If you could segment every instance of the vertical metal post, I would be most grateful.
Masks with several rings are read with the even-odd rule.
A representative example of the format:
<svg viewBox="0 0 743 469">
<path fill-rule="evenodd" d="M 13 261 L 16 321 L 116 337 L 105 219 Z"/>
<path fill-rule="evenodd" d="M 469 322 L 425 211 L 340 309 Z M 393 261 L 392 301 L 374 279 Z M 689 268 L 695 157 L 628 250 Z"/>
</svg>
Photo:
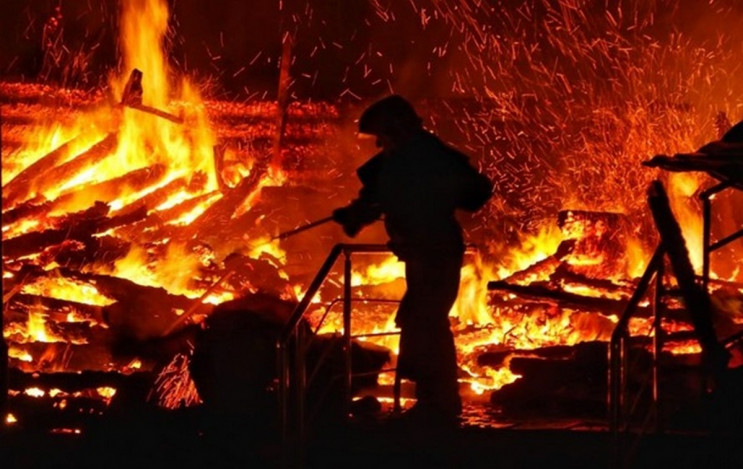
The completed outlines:
<svg viewBox="0 0 743 469">
<path fill-rule="evenodd" d="M 624 362 L 625 332 L 616 340 L 611 342 L 609 349 L 610 358 L 609 373 L 609 406 L 610 430 L 617 435 L 621 429 L 623 417 L 624 395 L 623 396 L 624 386 Z"/>
<path fill-rule="evenodd" d="M 297 439 L 295 451 L 296 457 L 295 467 L 300 468 L 303 464 L 305 450 L 307 423 L 305 418 L 306 390 L 306 343 L 307 339 L 306 334 L 306 329 L 300 324 L 296 329 L 295 365 L 296 399 Z"/>
<path fill-rule="evenodd" d="M 623 452 L 623 441 L 621 433 L 622 421 L 622 410 L 624 401 L 623 390 L 623 367 L 624 343 L 625 339 L 624 334 L 616 340 L 612 340 L 609 347 L 609 414 L 609 428 L 612 439 L 612 446 L 610 467 L 615 468 L 621 467 L 621 459 Z"/>
<path fill-rule="evenodd" d="M 703 260 L 702 285 L 705 291 L 708 292 L 709 275 L 710 265 L 710 242 L 711 220 L 711 205 L 710 196 L 705 196 L 702 198 L 703 204 Z"/>
<path fill-rule="evenodd" d="M 659 395 L 659 362 L 662 352 L 664 337 L 664 332 L 662 326 L 662 311 L 664 290 L 663 283 L 663 263 L 659 262 L 657 267 L 655 283 L 653 307 L 653 316 L 654 320 L 653 325 L 654 332 L 653 343 L 652 385 L 652 395 L 653 409 L 655 420 L 655 432 L 661 431 L 661 421 Z"/>
<path fill-rule="evenodd" d="M 401 378 L 399 374 L 398 370 L 395 370 L 395 376 L 393 390 L 393 412 L 398 415 L 402 412 L 401 399 Z"/>
<path fill-rule="evenodd" d="M 279 419 L 282 443 L 285 448 L 289 438 L 288 431 L 289 426 L 288 415 L 288 364 L 287 353 L 284 345 L 280 341 L 277 346 L 278 392 Z"/>
<path fill-rule="evenodd" d="M 352 349 L 351 328 L 351 253 L 348 249 L 344 249 L 344 287 L 343 310 L 343 346 L 345 354 L 344 392 L 346 416 L 350 411 L 352 395 L 352 358 L 351 353 Z"/>
</svg>

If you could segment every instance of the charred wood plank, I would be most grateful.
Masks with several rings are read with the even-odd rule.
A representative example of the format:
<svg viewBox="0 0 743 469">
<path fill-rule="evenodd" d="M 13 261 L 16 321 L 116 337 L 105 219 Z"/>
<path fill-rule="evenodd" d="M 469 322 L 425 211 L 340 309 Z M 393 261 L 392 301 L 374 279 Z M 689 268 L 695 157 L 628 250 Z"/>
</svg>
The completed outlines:
<svg viewBox="0 0 743 469">
<path fill-rule="evenodd" d="M 520 297 L 515 299 L 491 297 L 491 304 L 506 307 L 518 308 L 526 303 L 534 302 L 574 309 L 582 311 L 599 313 L 605 315 L 622 314 L 629 300 L 619 300 L 581 295 L 549 287 L 550 283 L 538 282 L 527 285 L 512 284 L 504 281 L 492 281 L 488 283 L 488 291 L 499 291 L 516 294 Z M 688 321 L 688 313 L 684 310 L 664 304 L 659 305 L 658 311 L 665 319 Z M 636 317 L 651 318 L 654 313 L 652 308 L 647 306 L 639 306 L 636 311 Z"/>
<path fill-rule="evenodd" d="M 13 258 L 36 253 L 49 246 L 59 244 L 66 240 L 86 240 L 94 234 L 99 233 L 120 225 L 130 224 L 146 216 L 146 211 L 144 207 L 132 213 L 113 217 L 106 217 L 110 207 L 103 203 L 96 203 L 92 208 L 68 216 L 60 228 L 28 233 L 3 241 L 3 257 Z"/>
<path fill-rule="evenodd" d="M 507 415 L 571 416 L 583 416 L 600 417 L 605 415 L 606 409 L 605 398 L 607 390 L 606 372 L 608 368 L 607 353 L 608 348 L 606 342 L 586 342 L 568 346 L 556 346 L 512 356 L 510 360 L 510 369 L 523 377 L 512 383 L 507 385 L 491 394 L 491 403 L 499 407 Z"/>
<path fill-rule="evenodd" d="M 613 294 L 619 293 L 625 294 L 630 297 L 636 286 L 636 281 L 629 281 L 624 284 L 618 284 L 613 281 L 608 279 L 596 278 L 591 277 L 579 272 L 575 272 L 568 264 L 560 264 L 554 272 L 550 276 L 550 281 L 555 284 L 570 283 L 588 287 L 596 290 Z"/>
<path fill-rule="evenodd" d="M 67 343 L 76 344 L 83 344 L 97 342 L 106 343 L 110 342 L 111 335 L 108 329 L 100 326 L 94 326 L 87 322 L 66 322 L 46 321 L 44 325 L 46 334 L 53 337 L 57 337 Z M 26 326 L 28 318 L 22 318 L 26 320 L 18 321 L 11 320 L 6 322 L 6 329 L 5 333 L 7 341 L 15 344 L 22 343 L 27 339 Z"/>
<path fill-rule="evenodd" d="M 111 133 L 85 151 L 76 156 L 72 160 L 53 166 L 41 165 L 42 169 L 36 168 L 25 176 L 18 184 L 13 186 L 14 191 L 9 193 L 3 203 L 12 206 L 24 200 L 34 193 L 41 193 L 64 183 L 70 178 L 101 160 L 117 147 L 118 141 L 118 134 Z M 67 147 L 57 156 L 53 157 L 49 160 L 58 163 L 65 157 L 69 157 L 70 147 Z"/>
<path fill-rule="evenodd" d="M 34 181 L 48 171 L 57 166 L 72 156 L 72 153 L 75 149 L 75 145 L 81 138 L 77 137 L 68 141 L 49 153 L 43 156 L 16 175 L 14 178 L 3 186 L 3 196 L 2 201 L 4 206 L 14 206 L 19 202 L 26 199 L 30 193 L 32 186 L 32 181 Z"/>
<path fill-rule="evenodd" d="M 118 339 L 125 340 L 143 341 L 163 336 L 173 322 L 193 305 L 195 300 L 182 295 L 175 295 L 162 288 L 143 286 L 129 280 L 105 275 L 75 272 L 67 269 L 57 269 L 63 276 L 89 282 L 94 283 L 99 292 L 118 301 L 103 308 L 103 316 Z M 210 305 L 201 305 L 202 313 L 207 314 L 214 307 Z"/>
<path fill-rule="evenodd" d="M 9 304 L 11 308 L 16 304 L 28 307 L 29 306 L 42 307 L 52 315 L 54 320 L 62 320 L 66 319 L 67 315 L 72 314 L 84 319 L 89 319 L 94 321 L 101 322 L 103 317 L 101 306 L 85 304 L 73 301 L 36 295 L 26 294 L 21 293 L 14 296 Z"/>
<path fill-rule="evenodd" d="M 211 238 L 218 234 L 214 231 L 214 226 L 227 226 L 234 213 L 251 193 L 260 188 L 259 182 L 263 179 L 268 169 L 268 160 L 264 158 L 253 166 L 250 174 L 233 188 L 223 192 L 224 196 L 212 205 L 194 221 L 190 225 L 181 235 L 187 239 L 193 238 L 200 239 L 204 239 Z"/>
<path fill-rule="evenodd" d="M 604 312 L 606 314 L 614 314 L 621 313 L 626 306 L 628 300 L 617 300 L 605 298 L 585 296 L 551 288 L 542 282 L 525 285 L 513 284 L 503 281 L 490 281 L 487 285 L 488 290 L 493 291 L 503 291 L 538 300 L 550 299 L 567 306 L 587 309 Z"/>
<path fill-rule="evenodd" d="M 131 243 L 112 236 L 89 237 L 79 240 L 66 240 L 59 244 L 46 249 L 41 253 L 40 262 L 44 265 L 52 261 L 69 268 L 81 269 L 85 266 L 91 264 L 113 266 L 114 261 L 125 256 L 131 250 Z"/>
<path fill-rule="evenodd" d="M 74 372 L 89 370 L 100 371 L 106 371 L 112 368 L 123 368 L 131 362 L 131 357 L 117 357 L 111 352 L 111 343 L 101 342 L 82 344 L 74 344 L 62 342 L 33 342 L 10 344 L 10 353 L 9 366 L 28 372 L 53 372 L 59 370 Z M 32 360 L 14 358 L 25 354 Z"/>
<path fill-rule="evenodd" d="M 139 191 L 158 182 L 165 174 L 167 170 L 166 166 L 162 164 L 157 164 L 134 170 L 118 177 L 94 184 L 79 186 L 72 191 L 62 194 L 50 203 L 50 210 L 63 210 L 72 204 L 76 206 L 87 206 L 97 201 L 110 202 L 127 193 Z"/>
<path fill-rule="evenodd" d="M 78 397 L 72 398 L 59 395 L 52 397 L 48 395 L 41 397 L 33 397 L 23 394 L 9 397 L 9 403 L 18 420 L 17 424 L 26 431 L 63 432 L 73 433 L 94 422 L 100 420 L 108 407 L 107 399 L 92 397 L 96 390 L 89 390 L 90 397 Z"/>
<path fill-rule="evenodd" d="M 113 212 L 112 215 L 121 215 L 133 212 L 143 206 L 150 210 L 155 208 L 163 203 L 173 194 L 186 187 L 187 182 L 185 178 L 179 178 L 169 182 L 164 186 L 157 189 L 138 200 Z"/>
<path fill-rule="evenodd" d="M 62 184 L 72 177 L 84 170 L 92 166 L 101 160 L 114 150 L 118 144 L 118 134 L 114 133 L 110 133 L 103 139 L 84 152 L 81 153 L 71 160 L 48 171 L 44 176 L 43 181 L 37 181 L 36 192 L 40 192 Z"/>
<path fill-rule="evenodd" d="M 42 202 L 40 203 L 36 201 L 26 201 L 9 210 L 2 213 L 3 225 L 6 226 L 16 222 L 17 221 L 29 217 L 41 215 L 49 212 L 52 206 L 51 201 Z"/>
<path fill-rule="evenodd" d="M 56 388 L 66 392 L 72 392 L 101 387 L 108 387 L 119 388 L 125 386 L 132 377 L 119 371 L 91 371 L 73 372 L 35 373 L 30 373 L 12 368 L 9 372 L 9 380 L 10 388 L 20 390 L 35 387 L 46 389 Z M 151 375 L 151 372 L 136 372 L 140 374 Z"/>
<path fill-rule="evenodd" d="M 106 204 L 100 203 L 84 211 L 69 215 L 61 228 L 28 233 L 3 241 L 3 256 L 13 258 L 34 253 L 48 246 L 60 243 L 66 239 L 73 239 L 80 236 L 88 236 L 94 232 L 96 224 L 107 215 L 109 208 Z"/>
</svg>

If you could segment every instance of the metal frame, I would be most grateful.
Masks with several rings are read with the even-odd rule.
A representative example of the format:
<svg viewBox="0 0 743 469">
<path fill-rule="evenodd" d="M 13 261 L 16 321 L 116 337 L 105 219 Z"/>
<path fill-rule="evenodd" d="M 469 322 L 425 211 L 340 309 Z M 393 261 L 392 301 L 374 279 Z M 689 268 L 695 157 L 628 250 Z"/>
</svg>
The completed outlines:
<svg viewBox="0 0 743 469">
<path fill-rule="evenodd" d="M 647 388 L 639 390 L 631 406 L 627 388 L 628 365 L 627 360 L 627 343 L 630 337 L 628 327 L 629 321 L 648 292 L 654 280 L 653 305 L 653 324 L 651 330 L 654 334 L 652 345 L 652 363 L 649 382 L 652 402 L 651 411 L 646 417 L 637 431 L 640 436 L 646 431 L 650 417 L 654 417 L 653 432 L 661 431 L 662 424 L 659 418 L 659 360 L 663 345 L 663 331 L 661 325 L 662 318 L 661 311 L 662 299 L 665 292 L 663 284 L 665 250 L 661 244 L 656 249 L 640 281 L 612 334 L 609 346 L 609 367 L 608 388 L 609 430 L 612 436 L 612 467 L 623 467 L 621 462 L 627 448 L 623 437 L 625 432 L 629 432 L 631 424 L 631 417 L 642 394 Z"/>
<path fill-rule="evenodd" d="M 729 180 L 704 190 L 699 196 L 703 204 L 703 267 L 702 280 L 703 288 L 708 292 L 710 263 L 710 253 L 723 247 L 739 238 L 743 237 L 743 228 L 714 243 L 711 243 L 711 231 L 712 209 L 711 199 L 716 194 L 731 187 L 736 187 L 734 181 Z"/>
<path fill-rule="evenodd" d="M 653 307 L 653 357 L 651 373 L 652 411 L 639 428 L 636 443 L 645 430 L 650 416 L 654 416 L 654 432 L 664 431 L 663 423 L 659 417 L 660 396 L 659 381 L 659 359 L 663 345 L 663 331 L 661 325 L 662 318 L 660 312 L 662 298 L 665 293 L 663 283 L 665 251 L 661 243 L 657 248 L 626 308 L 613 331 L 609 348 L 609 387 L 608 392 L 609 426 L 613 441 L 612 467 L 623 467 L 622 459 L 628 449 L 622 437 L 624 433 L 630 430 L 632 409 L 628 404 L 626 381 L 628 370 L 626 352 L 626 343 L 629 338 L 628 324 L 639 303 L 649 290 L 652 281 L 655 277 Z M 703 204 L 703 261 L 701 283 L 705 292 L 709 293 L 710 273 L 710 254 L 743 236 L 743 228 L 713 243 L 711 241 L 712 199 L 715 194 L 731 187 L 738 187 L 731 181 L 726 181 L 706 189 L 699 196 Z M 743 339 L 743 334 L 738 334 L 723 341 L 724 345 Z"/>
<path fill-rule="evenodd" d="M 346 414 L 348 412 L 352 397 L 352 364 L 351 351 L 353 336 L 351 332 L 352 290 L 351 281 L 352 253 L 390 253 L 389 247 L 381 244 L 337 244 L 333 248 L 311 283 L 307 291 L 295 309 L 277 341 L 277 357 L 279 404 L 279 419 L 282 442 L 285 448 L 293 447 L 291 451 L 285 451 L 284 456 L 297 458 L 289 465 L 300 466 L 306 440 L 305 393 L 307 385 L 305 354 L 307 347 L 306 329 L 300 326 L 307 309 L 340 256 L 344 255 L 343 278 L 343 330 L 342 341 L 345 358 L 343 380 Z M 399 380 L 396 375 L 395 384 L 395 408 L 399 408 Z M 290 422 L 294 422 L 295 435 L 290 434 Z"/>
</svg>

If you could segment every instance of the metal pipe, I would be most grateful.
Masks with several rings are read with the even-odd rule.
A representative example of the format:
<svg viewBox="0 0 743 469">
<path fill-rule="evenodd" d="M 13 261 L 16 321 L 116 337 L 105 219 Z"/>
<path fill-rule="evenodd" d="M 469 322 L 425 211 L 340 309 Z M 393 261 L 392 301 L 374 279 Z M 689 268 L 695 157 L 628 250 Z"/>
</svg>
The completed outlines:
<svg viewBox="0 0 743 469">
<path fill-rule="evenodd" d="M 612 333 L 609 346 L 609 383 L 608 387 L 609 415 L 609 421 L 610 431 L 618 438 L 622 416 L 622 409 L 624 405 L 625 375 L 625 363 L 624 350 L 629 320 L 646 293 L 652 279 L 662 262 L 665 251 L 660 244 L 655 251 L 633 294 Z"/>
<path fill-rule="evenodd" d="M 708 197 L 703 198 L 703 256 L 702 279 L 702 286 L 705 292 L 708 292 L 710 261 L 710 242 L 711 220 L 711 204 L 709 196 Z"/>
<path fill-rule="evenodd" d="M 662 352 L 664 337 L 664 332 L 662 328 L 662 301 L 664 294 L 663 278 L 664 272 L 663 263 L 659 263 L 656 274 L 653 308 L 653 312 L 654 322 L 653 327 L 655 332 L 653 340 L 653 353 L 652 386 L 653 408 L 655 419 L 655 432 L 661 431 L 660 411 L 659 368 L 659 362 Z"/>
<path fill-rule="evenodd" d="M 734 185 L 733 181 L 729 180 L 711 187 L 702 192 L 699 196 L 703 203 L 703 264 L 702 285 L 705 291 L 708 291 L 710 263 L 710 253 L 721 246 L 719 242 L 712 248 L 710 241 L 711 223 L 711 200 L 712 196 Z M 743 230 L 738 234 L 743 236 Z M 733 239 L 737 239 L 736 235 Z"/>
<path fill-rule="evenodd" d="M 710 252 L 718 249 L 738 239 L 739 238 L 743 237 L 743 229 L 742 229 L 716 242 L 711 244 L 709 247 Z"/>
<path fill-rule="evenodd" d="M 333 216 L 329 216 L 318 220 L 314 221 L 288 231 L 279 234 L 271 238 L 271 241 L 277 240 L 281 240 L 310 229 L 320 225 L 324 224 L 333 220 Z"/>
<path fill-rule="evenodd" d="M 344 249 L 345 262 L 344 263 L 344 290 L 343 313 L 343 344 L 345 356 L 344 392 L 345 400 L 344 404 L 346 407 L 346 416 L 349 413 L 351 404 L 352 394 L 352 358 L 351 354 L 352 348 L 351 325 L 351 268 L 352 266 L 350 250 Z"/>
<path fill-rule="evenodd" d="M 344 246 L 343 244 L 336 244 L 333 248 L 310 285 L 307 291 L 300 302 L 292 313 L 279 338 L 279 343 L 285 344 L 293 334 L 296 328 L 303 316 L 307 308 L 322 284 L 325 278 L 330 271 L 341 252 Z"/>
<path fill-rule="evenodd" d="M 278 386 L 279 403 L 278 401 L 279 413 L 279 420 L 280 426 L 282 447 L 288 447 L 289 441 L 289 412 L 288 405 L 289 375 L 288 371 L 289 366 L 286 348 L 282 343 L 277 343 L 277 350 Z"/>
<path fill-rule="evenodd" d="M 304 327 L 299 327 L 296 335 L 295 360 L 296 368 L 295 372 L 296 388 L 296 397 L 297 443 L 296 451 L 298 459 L 298 468 L 303 460 L 305 450 L 307 421 L 305 417 L 306 379 L 306 355 L 305 351 L 306 331 Z"/>
</svg>

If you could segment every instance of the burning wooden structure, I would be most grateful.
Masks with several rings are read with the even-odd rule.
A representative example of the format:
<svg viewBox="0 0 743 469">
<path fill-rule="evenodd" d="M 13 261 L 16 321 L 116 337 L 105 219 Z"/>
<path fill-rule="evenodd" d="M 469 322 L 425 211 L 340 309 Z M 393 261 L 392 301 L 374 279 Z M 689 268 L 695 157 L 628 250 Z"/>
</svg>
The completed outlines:
<svg viewBox="0 0 743 469">
<path fill-rule="evenodd" d="M 301 300 L 324 257 L 343 238 L 332 226 L 279 243 L 274 234 L 323 217 L 355 192 L 344 179 L 355 167 L 355 160 L 342 154 L 359 150 L 345 136 L 360 106 L 343 101 L 333 102 L 251 100 L 245 103 L 203 98 L 187 79 L 172 87 L 165 57 L 146 48 L 161 41 L 167 15 L 155 18 L 125 9 L 122 21 L 150 24 L 141 34 L 153 36 L 125 47 L 125 73 L 112 79 L 109 89 L 93 91 L 70 90 L 42 84 L 1 82 L 3 181 L 3 335 L 8 347 L 8 384 L 11 418 L 26 426 L 38 422 L 57 431 L 77 431 L 109 411 L 143 404 L 173 409 L 200 405 L 201 399 L 188 373 L 189 344 L 180 334 L 232 300 L 258 291 L 286 299 Z M 503 161 L 482 160 L 481 164 L 503 188 L 498 204 L 482 219 L 468 220 L 468 234 L 477 246 L 468 253 L 460 296 L 451 317 L 458 348 L 462 390 L 470 401 L 483 404 L 498 418 L 527 418 L 543 414 L 603 420 L 606 416 L 608 349 L 616 324 L 640 285 L 658 236 L 635 208 L 572 199 L 543 201 L 540 193 L 525 202 L 524 191 L 511 190 L 509 177 L 536 167 L 534 179 L 547 172 L 533 161 L 546 145 L 537 139 L 527 152 L 520 136 L 528 129 L 528 115 L 514 112 L 534 105 L 526 95 L 508 106 L 489 95 L 487 99 L 441 99 L 422 102 L 434 125 L 453 111 L 472 119 L 459 131 L 472 141 L 497 147 L 482 128 L 484 121 L 503 131 Z M 319 302 L 308 304 L 307 319 L 319 336 L 343 333 L 343 319 L 335 307 L 344 296 L 353 296 L 354 331 L 394 353 L 395 336 L 375 335 L 393 331 L 391 318 L 403 286 L 401 265 L 387 254 L 361 262 L 352 273 L 353 291 L 341 289 L 341 269 L 331 270 Z M 628 325 L 632 336 L 645 336 L 634 357 L 650 369 L 654 331 L 665 330 L 663 360 L 676 366 L 698 363 L 700 348 L 685 304 L 674 296 L 656 304 L 638 302 L 636 316 Z M 718 310 L 714 323 L 723 336 L 734 335 L 743 325 L 741 261 L 734 253 L 715 275 L 706 258 L 704 281 Z M 615 155 L 598 144 L 620 127 L 605 129 L 613 108 L 607 108 L 599 119 L 579 122 L 587 146 L 576 153 L 597 151 L 606 161 Z M 615 197 L 635 200 L 646 211 L 644 186 L 612 173 L 616 187 L 626 189 Z M 648 153 L 656 152 L 634 128 L 625 132 L 626 141 L 643 143 L 630 167 L 637 172 Z M 676 405 L 699 390 L 700 382 L 683 373 L 672 376 L 670 383 L 683 383 Z M 689 110 L 670 107 L 655 111 L 686 123 Z M 591 168 L 586 192 L 600 195 L 607 180 L 594 181 Z M 551 115 L 541 131 L 548 137 L 564 124 Z M 556 208 L 537 220 L 528 212 L 541 205 Z M 380 376 L 380 387 L 393 387 L 390 373 Z M 659 308 L 665 321 L 656 329 L 653 322 Z M 494 118 L 493 108 L 506 109 L 507 118 Z M 665 277 L 669 292 L 678 286 L 672 278 Z M 675 210 L 689 200 L 676 196 Z M 680 224 L 693 223 L 694 217 L 686 214 Z M 629 386 L 638 386 L 646 379 L 640 375 Z M 367 239 L 380 241 L 378 230 Z M 518 216 L 506 208 L 521 207 Z M 703 182 L 692 180 L 694 192 Z M 527 163 L 516 159 L 521 150 Z"/>
</svg>

